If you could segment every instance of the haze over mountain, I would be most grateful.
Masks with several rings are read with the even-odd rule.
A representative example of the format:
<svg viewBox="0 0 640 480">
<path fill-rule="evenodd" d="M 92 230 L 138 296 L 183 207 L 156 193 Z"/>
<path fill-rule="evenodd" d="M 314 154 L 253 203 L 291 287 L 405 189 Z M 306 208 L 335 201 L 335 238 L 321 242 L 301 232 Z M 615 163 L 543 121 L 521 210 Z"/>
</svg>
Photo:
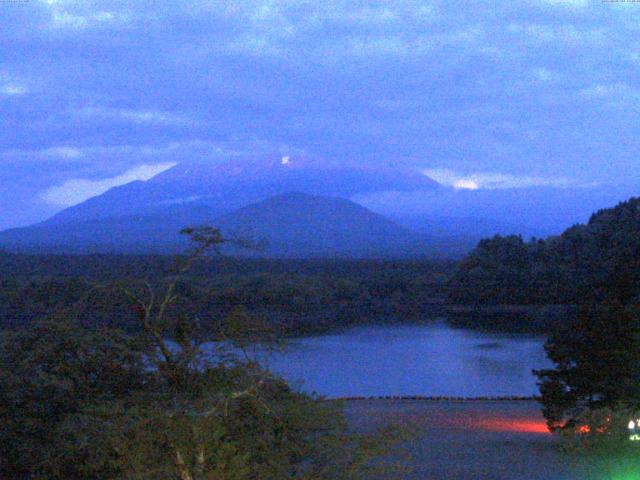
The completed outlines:
<svg viewBox="0 0 640 480">
<path fill-rule="evenodd" d="M 275 196 L 261 202 L 244 207 L 219 219 L 218 224 L 226 235 L 267 240 L 267 244 L 261 253 L 270 256 L 301 257 L 393 257 L 424 256 L 427 252 L 427 244 L 426 240 L 380 215 L 373 212 L 349 200 L 335 197 L 313 196 L 297 192 L 292 192 Z"/>
<path fill-rule="evenodd" d="M 219 226 L 270 241 L 271 245 L 263 254 L 273 256 L 337 255 L 368 256 L 375 254 L 389 256 L 398 255 L 459 256 L 474 247 L 480 238 L 500 233 L 517 233 L 526 237 L 551 235 L 587 218 L 590 212 L 625 199 L 636 193 L 635 189 L 616 186 L 594 186 L 579 188 L 540 187 L 493 189 L 457 189 L 441 185 L 417 170 L 390 166 L 366 166 L 299 156 L 273 156 L 256 158 L 236 158 L 213 162 L 189 162 L 178 164 L 146 181 L 136 181 L 117 187 L 65 210 L 37 225 L 0 233 L 0 248 L 27 251 L 86 252 L 175 252 L 186 246 L 176 233 L 184 227 L 205 224 Z"/>
<path fill-rule="evenodd" d="M 13 250 L 67 252 L 110 252 L 163 253 L 181 251 L 187 244 L 177 233 L 186 226 L 209 225 L 220 226 L 226 234 L 240 236 L 266 242 L 269 246 L 259 254 L 271 256 L 402 256 L 424 254 L 424 240 L 385 218 L 342 197 L 382 191 L 433 191 L 442 187 L 418 171 L 390 168 L 373 168 L 284 156 L 255 160 L 230 160 L 216 164 L 185 163 L 177 165 L 145 182 L 137 181 L 111 189 L 105 193 L 61 212 L 45 222 L 29 227 L 0 232 L 0 246 Z"/>
<path fill-rule="evenodd" d="M 175 212 L 206 206 L 209 210 L 208 214 L 220 215 L 249 204 L 283 193 L 297 191 L 315 195 L 324 195 L 348 198 L 354 195 L 385 191 L 431 191 L 439 188 L 439 184 L 417 170 L 376 166 L 370 167 L 344 162 L 334 162 L 306 157 L 280 156 L 272 157 L 233 159 L 210 163 L 196 162 L 181 163 L 159 174 L 147 181 L 136 181 L 110 190 L 103 194 L 60 212 L 45 223 L 59 223 L 100 218 L 111 218 L 124 215 L 165 213 L 169 209 Z"/>
<path fill-rule="evenodd" d="M 527 238 L 531 236 L 542 237 L 561 234 L 565 229 L 575 224 L 587 222 L 593 211 L 605 208 L 640 194 L 640 187 L 629 184 L 602 184 L 595 185 L 563 187 L 535 186 L 524 188 L 465 189 L 443 188 L 430 192 L 391 192 L 357 195 L 351 199 L 370 209 L 393 219 L 415 231 L 437 237 L 464 237 L 477 242 L 480 238 L 500 234 L 519 234 Z"/>
<path fill-rule="evenodd" d="M 180 229 L 188 225 L 208 224 L 220 227 L 226 237 L 250 241 L 259 247 L 252 250 L 230 246 L 225 249 L 227 254 L 275 257 L 355 257 L 360 258 L 424 256 L 428 250 L 426 239 L 349 200 L 336 197 L 315 196 L 291 191 L 246 206 L 220 217 L 215 217 L 214 210 L 201 206 L 192 210 L 174 211 L 144 215 L 140 214 L 86 220 L 68 221 L 64 223 L 47 222 L 31 227 L 0 232 L 0 244 L 12 250 L 32 252 L 77 253 L 174 253 L 183 251 L 187 246 L 186 238 L 179 236 Z"/>
</svg>

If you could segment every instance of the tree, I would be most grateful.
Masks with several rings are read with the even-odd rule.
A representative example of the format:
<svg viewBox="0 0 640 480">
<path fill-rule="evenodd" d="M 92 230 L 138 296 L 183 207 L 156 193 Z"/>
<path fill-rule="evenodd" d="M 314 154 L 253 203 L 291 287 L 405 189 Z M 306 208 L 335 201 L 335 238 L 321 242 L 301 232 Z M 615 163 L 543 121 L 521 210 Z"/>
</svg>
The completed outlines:
<svg viewBox="0 0 640 480">
<path fill-rule="evenodd" d="M 56 317 L 33 328 L 3 335 L 0 346 L 0 478 L 88 479 L 223 480 L 266 479 L 368 479 L 374 472 L 383 471 L 386 478 L 403 471 L 387 458 L 404 437 L 402 432 L 392 427 L 368 436 L 350 432 L 339 406 L 295 391 L 252 358 L 246 348 L 267 338 L 268 331 L 243 311 L 235 312 L 212 333 L 218 342 L 206 344 L 194 316 L 175 307 L 181 305 L 180 279 L 196 261 L 225 241 L 216 229 L 186 229 L 195 245 L 186 255 L 177 258 L 171 276 L 159 282 L 148 281 L 116 285 L 127 295 L 142 325 L 143 335 L 136 337 L 111 330 L 95 331 Z"/>
<path fill-rule="evenodd" d="M 612 208 L 595 212 L 586 225 L 575 225 L 556 237 L 550 237 L 545 241 L 533 239 L 527 243 L 517 236 L 497 237 L 480 241 L 477 247 L 463 260 L 449 283 L 448 301 L 453 304 L 477 305 L 514 304 L 528 305 L 605 303 L 615 301 L 626 305 L 640 302 L 640 198 L 633 198 Z"/>
<path fill-rule="evenodd" d="M 126 292 L 138 309 L 143 326 L 152 347 L 149 356 L 158 374 L 157 389 L 132 410 L 126 410 L 115 419 L 121 425 L 120 446 L 126 478 L 177 478 L 184 480 L 268 478 L 333 479 L 367 478 L 373 470 L 381 469 L 393 474 L 387 462 L 377 462 L 373 456 L 385 453 L 402 438 L 400 430 L 387 429 L 374 436 L 365 436 L 349 433 L 339 408 L 291 390 L 283 380 L 274 376 L 247 353 L 246 348 L 271 337 L 269 329 L 242 310 L 235 310 L 219 327 L 215 335 L 218 341 L 215 349 L 203 354 L 203 339 L 198 337 L 197 320 L 180 315 L 169 318 L 166 313 L 178 299 L 176 288 L 180 278 L 199 258 L 225 241 L 216 229 L 184 229 L 196 244 L 187 256 L 177 259 L 175 274 L 167 283 L 162 294 L 157 294 L 149 282 L 145 282 L 146 295 L 144 299 L 127 288 Z M 166 339 L 173 333 L 174 346 Z"/>
<path fill-rule="evenodd" d="M 0 478 L 77 478 L 73 463 L 64 467 L 57 459 L 60 455 L 60 435 L 65 423 L 91 406 L 124 398 L 144 387 L 145 368 L 142 353 L 131 338 L 115 330 L 89 331 L 66 319 L 53 318 L 14 332 L 3 332 L 0 341 Z"/>
<path fill-rule="evenodd" d="M 640 317 L 637 308 L 618 305 L 584 307 L 578 316 L 563 328 L 550 336 L 545 346 L 546 353 L 556 367 L 535 371 L 539 381 L 543 413 L 551 429 L 577 432 L 606 433 L 616 425 L 603 423 L 599 420 L 594 423 L 594 418 L 603 418 L 597 412 L 637 411 L 640 407 Z M 605 414 L 605 418 L 614 418 Z"/>
</svg>

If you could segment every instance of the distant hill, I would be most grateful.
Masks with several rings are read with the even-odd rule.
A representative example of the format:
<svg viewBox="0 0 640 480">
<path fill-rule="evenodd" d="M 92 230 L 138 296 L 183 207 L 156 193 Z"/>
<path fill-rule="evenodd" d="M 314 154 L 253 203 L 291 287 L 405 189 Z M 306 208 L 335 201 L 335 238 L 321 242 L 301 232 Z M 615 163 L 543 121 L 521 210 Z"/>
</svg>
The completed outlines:
<svg viewBox="0 0 640 480">
<path fill-rule="evenodd" d="M 612 208 L 601 210 L 591 216 L 587 224 L 574 226 L 566 230 L 560 236 L 526 242 L 519 236 L 498 236 L 484 240 L 465 258 L 451 282 L 449 301 L 453 304 L 495 305 L 500 304 L 540 305 L 549 304 L 577 304 L 593 302 L 640 303 L 640 198 L 633 198 Z"/>
<path fill-rule="evenodd" d="M 303 257 L 365 257 L 425 255 L 426 243 L 423 239 L 382 216 L 371 211 L 349 200 L 335 197 L 315 196 L 299 193 L 286 193 L 242 208 L 221 218 L 218 223 L 228 235 L 267 240 L 265 251 L 270 256 Z"/>
<path fill-rule="evenodd" d="M 626 200 L 638 194 L 638 185 L 603 184 L 602 185 L 563 187 L 536 186 L 524 188 L 467 190 L 443 188 L 427 192 L 357 195 L 351 199 L 368 208 L 415 230 L 437 236 L 464 236 L 474 239 L 474 246 L 480 239 L 496 235 L 519 234 L 526 238 L 559 235 L 571 225 L 587 222 L 593 212 Z"/>
<path fill-rule="evenodd" d="M 0 247 L 13 251 L 48 253 L 174 253 L 184 250 L 187 241 L 177 233 L 185 226 L 206 224 L 221 227 L 226 236 L 234 236 L 253 240 L 265 246 L 258 251 L 227 250 L 233 254 L 276 257 L 402 257 L 426 254 L 426 240 L 385 218 L 347 199 L 298 193 L 285 193 L 240 208 L 221 216 L 215 216 L 215 210 L 202 206 L 195 208 L 168 208 L 165 213 L 138 214 L 107 218 L 73 220 L 67 219 L 64 223 L 48 222 L 34 226 L 0 232 Z"/>
</svg>

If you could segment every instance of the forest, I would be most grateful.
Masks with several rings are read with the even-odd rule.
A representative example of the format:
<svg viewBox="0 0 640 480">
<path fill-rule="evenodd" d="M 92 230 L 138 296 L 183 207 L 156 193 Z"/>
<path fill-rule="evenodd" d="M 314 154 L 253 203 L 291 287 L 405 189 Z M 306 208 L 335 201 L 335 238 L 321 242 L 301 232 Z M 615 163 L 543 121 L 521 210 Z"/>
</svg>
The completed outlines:
<svg viewBox="0 0 640 480">
<path fill-rule="evenodd" d="M 525 240 L 520 236 L 498 236 L 483 240 L 460 264 L 449 283 L 447 303 L 458 305 L 579 305 L 585 303 L 612 303 L 632 304 L 640 302 L 640 198 L 633 198 L 612 208 L 601 210 L 593 214 L 587 224 L 573 226 L 554 238 Z"/>
<path fill-rule="evenodd" d="M 186 308 L 201 319 L 201 327 L 205 333 L 219 318 L 241 311 L 265 321 L 284 336 L 314 334 L 334 328 L 363 323 L 410 321 L 420 318 L 427 312 L 442 314 L 445 284 L 456 265 L 452 262 L 345 260 L 272 260 L 207 257 L 194 264 L 191 271 L 182 277 L 177 287 L 183 299 L 182 304 L 173 308 Z M 125 282 L 148 281 L 155 284 L 163 282 L 171 273 L 172 258 L 167 256 L 105 255 L 70 256 L 42 255 L 17 255 L 0 253 L 0 325 L 4 327 L 23 326 L 46 316 L 61 315 L 75 319 L 85 327 L 115 327 L 130 331 L 140 327 L 135 311 L 117 286 Z"/>
<path fill-rule="evenodd" d="M 210 256 L 200 259 L 181 280 L 178 287 L 192 314 L 197 315 L 205 332 L 220 317 L 242 312 L 266 322 L 284 336 L 309 335 L 356 324 L 413 321 L 447 315 L 453 325 L 508 331 L 548 332 L 557 328 L 581 304 L 637 304 L 640 300 L 640 201 L 634 198 L 615 207 L 596 212 L 585 225 L 575 225 L 558 236 L 526 241 L 520 236 L 497 236 L 483 240 L 460 262 L 423 260 L 269 259 Z M 109 326 L 132 330 L 139 328 L 135 313 L 116 286 L 123 282 L 140 281 L 163 282 L 171 273 L 172 257 L 156 255 L 28 255 L 0 253 L 0 327 L 22 326 L 48 315 L 59 314 L 74 318 L 87 327 Z"/>
<path fill-rule="evenodd" d="M 558 317 L 559 323 L 537 323 L 520 311 L 475 317 L 461 324 L 449 314 L 453 325 L 514 331 L 544 331 L 549 334 L 545 349 L 556 368 L 537 370 L 544 416 L 550 429 L 573 433 L 588 428 L 624 433 L 623 419 L 638 397 L 635 345 L 638 334 L 640 226 L 640 199 L 634 199 L 593 215 L 587 225 L 572 227 L 556 238 L 526 241 L 517 236 L 484 239 L 462 262 L 412 260 L 274 260 L 222 257 L 208 250 L 223 241 L 217 228 L 189 232 L 197 248 L 179 256 L 107 255 L 68 256 L 0 254 L 0 474 L 14 478 L 239 478 L 368 478 L 372 470 L 386 469 L 384 479 L 401 473 L 404 467 L 385 460 L 389 451 L 398 459 L 412 432 L 392 426 L 369 435 L 354 434 L 347 427 L 339 407 L 297 391 L 249 357 L 237 356 L 248 344 L 277 342 L 281 337 L 311 335 L 363 323 L 410 322 L 445 316 L 453 305 L 471 307 L 479 312 L 499 306 L 545 308 L 551 305 L 576 306 L 579 315 Z M 222 348 L 203 358 L 201 346 L 213 338 Z M 597 424 L 602 416 L 615 419 L 604 426 Z M 581 368 L 566 368 L 576 360 Z"/>
</svg>

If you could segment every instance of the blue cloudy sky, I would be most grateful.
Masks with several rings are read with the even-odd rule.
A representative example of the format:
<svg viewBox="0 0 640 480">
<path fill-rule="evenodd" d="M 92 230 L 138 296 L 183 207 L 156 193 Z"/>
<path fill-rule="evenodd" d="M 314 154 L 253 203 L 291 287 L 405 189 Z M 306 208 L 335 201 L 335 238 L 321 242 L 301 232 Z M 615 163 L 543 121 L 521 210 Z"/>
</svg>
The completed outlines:
<svg viewBox="0 0 640 480">
<path fill-rule="evenodd" d="M 310 154 L 337 160 L 404 164 L 421 168 L 440 181 L 463 188 L 517 188 L 535 185 L 567 186 L 640 181 L 640 3 L 569 0 L 449 1 L 259 0 L 220 1 L 140 0 L 131 1 L 0 0 L 0 228 L 31 223 L 119 183 L 147 178 L 181 160 L 213 161 L 221 156 L 243 153 Z"/>
</svg>

